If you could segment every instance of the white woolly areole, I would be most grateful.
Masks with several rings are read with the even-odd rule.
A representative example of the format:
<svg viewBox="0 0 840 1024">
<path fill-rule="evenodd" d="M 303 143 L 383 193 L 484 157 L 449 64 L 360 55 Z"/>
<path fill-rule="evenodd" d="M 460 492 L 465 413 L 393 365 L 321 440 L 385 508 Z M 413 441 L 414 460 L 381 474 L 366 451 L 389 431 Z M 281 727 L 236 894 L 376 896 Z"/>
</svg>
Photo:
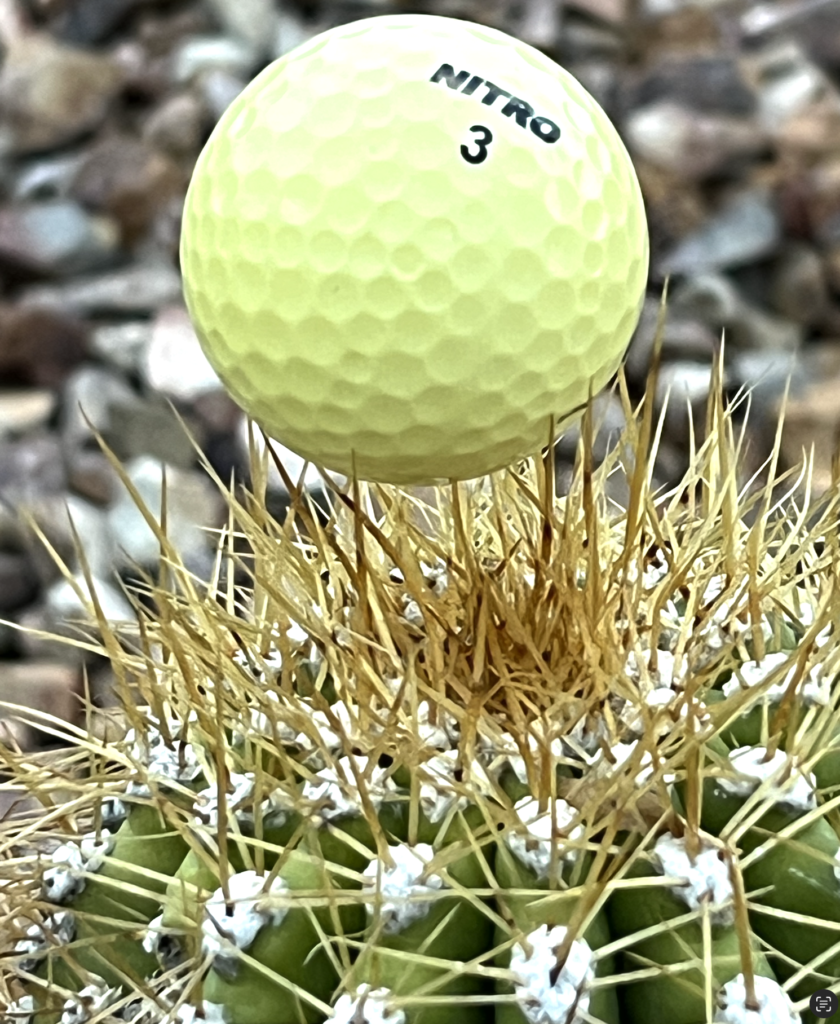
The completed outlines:
<svg viewBox="0 0 840 1024">
<path fill-rule="evenodd" d="M 65 1001 L 60 1024 L 83 1024 L 99 1014 L 121 996 L 119 990 L 109 987 L 103 982 L 99 982 L 84 987 L 73 997 Z"/>
<path fill-rule="evenodd" d="M 31 1024 L 36 1007 L 35 1006 L 34 997 L 30 995 L 26 995 L 8 1005 L 6 1012 L 9 1024 Z"/>
<path fill-rule="evenodd" d="M 574 939 L 565 962 L 553 987 L 550 976 L 557 963 L 555 950 L 565 939 L 567 930 L 566 926 L 556 926 L 549 931 L 544 926 L 527 935 L 527 944 L 532 948 L 530 957 L 522 944 L 516 944 L 512 952 L 510 968 L 514 976 L 514 985 L 519 1007 L 530 1024 L 584 1024 L 583 1014 L 589 1012 L 590 988 L 595 976 L 591 949 L 585 939 Z M 568 1016 L 574 1005 L 574 1017 Z"/>
<path fill-rule="evenodd" d="M 731 924 L 734 920 L 733 894 L 727 862 L 719 857 L 720 848 L 701 837 L 699 851 L 693 864 L 686 850 L 686 839 L 664 834 L 656 842 L 653 853 L 664 875 L 685 880 L 674 885 L 671 890 L 693 910 L 699 909 L 703 903 L 725 905 L 710 915 L 714 924 Z"/>
<path fill-rule="evenodd" d="M 716 1024 L 798 1024 L 800 1017 L 793 1009 L 793 1005 L 787 993 L 774 979 L 758 976 L 754 978 L 756 998 L 759 1004 L 759 1010 L 746 1009 L 746 988 L 743 974 L 738 974 L 735 978 L 723 985 L 717 996 L 718 1006 L 714 1020 Z"/>
<path fill-rule="evenodd" d="M 754 661 L 746 662 L 737 669 L 733 677 L 723 685 L 723 691 L 726 696 L 731 696 L 745 689 L 760 685 L 775 671 L 784 664 L 789 664 L 789 670 L 780 680 L 764 690 L 762 697 L 763 703 L 776 703 L 782 699 L 797 669 L 796 662 L 791 663 L 791 656 L 789 652 L 778 652 L 766 655 L 761 662 Z M 831 681 L 829 677 L 821 678 L 823 665 L 812 666 L 797 686 L 796 696 L 805 706 L 816 705 L 825 706 L 829 703 L 831 695 Z"/>
<path fill-rule="evenodd" d="M 51 854 L 50 859 L 53 866 L 44 871 L 42 879 L 44 898 L 54 903 L 62 904 L 83 890 L 85 883 L 83 875 L 85 865 L 80 846 L 75 843 L 68 843 L 60 846 Z"/>
<path fill-rule="evenodd" d="M 283 880 L 278 877 L 273 880 L 269 891 L 265 892 L 265 878 L 250 869 L 230 876 L 228 882 L 229 906 L 222 889 L 217 889 L 205 904 L 202 928 L 202 950 L 204 954 L 232 956 L 236 950 L 245 950 L 251 945 L 261 928 L 267 923 L 280 924 L 287 913 L 287 908 L 272 906 L 271 895 L 287 892 L 288 888 Z M 228 913 L 228 906 L 233 913 Z"/>
<path fill-rule="evenodd" d="M 128 730 L 125 739 L 130 748 L 130 756 L 144 767 L 144 776 L 151 780 L 187 783 L 193 781 L 200 775 L 202 768 L 195 750 L 189 742 L 181 742 L 179 738 L 183 732 L 183 723 L 173 718 L 168 724 L 173 746 L 168 746 L 164 736 L 154 724 L 150 724 L 146 734 L 138 737 L 134 729 Z M 144 782 L 131 782 L 127 787 L 127 793 L 140 796 L 150 796 L 150 789 Z"/>
<path fill-rule="evenodd" d="M 515 809 L 525 830 L 508 833 L 505 840 L 508 847 L 519 860 L 534 871 L 538 878 L 547 878 L 551 866 L 552 835 L 557 848 L 556 871 L 560 875 L 564 863 L 574 860 L 576 849 L 564 851 L 564 837 L 575 840 L 585 833 L 581 824 L 569 831 L 569 827 L 577 815 L 575 808 L 561 798 L 554 802 L 555 814 L 555 829 L 552 831 L 552 813 L 550 805 L 542 814 L 539 810 L 539 800 L 525 796 L 515 804 Z"/>
<path fill-rule="evenodd" d="M 308 780 L 303 784 L 302 797 L 313 804 L 317 809 L 311 820 L 317 823 L 351 815 L 360 815 L 364 813 L 355 775 L 348 756 L 337 761 L 337 766 L 322 769 L 313 780 Z M 387 796 L 396 791 L 396 787 L 386 770 L 375 766 L 370 775 L 364 782 L 373 807 L 378 810 Z M 370 760 L 366 757 L 355 757 L 356 770 L 361 777 L 366 773 Z"/>
<path fill-rule="evenodd" d="M 107 829 L 101 829 L 99 835 L 93 832 L 85 834 L 80 841 L 80 851 L 85 863 L 85 870 L 90 873 L 98 871 L 104 863 L 106 857 L 113 849 L 116 840 Z"/>
<path fill-rule="evenodd" d="M 198 792 L 196 796 L 195 807 L 196 812 L 195 819 L 197 823 L 207 825 L 214 829 L 218 829 L 219 797 L 218 785 L 214 784 Z M 255 783 L 254 773 L 230 773 L 229 781 L 233 788 L 233 793 L 225 793 L 226 805 L 229 814 L 237 815 L 238 808 L 252 797 Z"/>
<path fill-rule="evenodd" d="M 769 787 L 769 794 L 775 802 L 804 810 L 812 809 L 816 804 L 816 777 L 810 772 L 806 778 L 798 767 L 795 758 L 791 758 L 784 752 L 777 749 L 770 760 L 764 761 L 767 752 L 765 747 L 739 747 L 729 756 L 732 764 L 742 779 L 716 778 L 716 786 L 728 793 L 739 796 L 750 796 L 765 780 L 787 775 L 785 781 L 776 786 Z"/>
<path fill-rule="evenodd" d="M 26 929 L 25 936 L 17 941 L 15 947 L 15 953 L 31 956 L 44 951 L 51 945 L 63 945 L 72 941 L 75 935 L 76 925 L 74 915 L 68 911 L 59 911 L 47 916 L 44 924 L 33 923 Z M 23 961 L 20 966 L 25 970 L 33 970 L 38 961 Z"/>
<path fill-rule="evenodd" d="M 426 916 L 431 908 L 432 900 L 424 901 L 417 898 L 444 889 L 444 880 L 437 874 L 425 875 L 426 865 L 434 859 L 435 852 L 430 845 L 421 843 L 414 846 L 401 845 L 389 848 L 389 853 L 395 862 L 392 868 L 377 858 L 373 859 L 363 873 L 363 889 L 377 893 L 381 898 L 379 905 L 385 934 L 394 934 L 403 930 L 414 922 Z M 366 904 L 369 917 L 375 914 L 377 904 L 372 901 Z"/>
<path fill-rule="evenodd" d="M 228 1019 L 225 1014 L 225 1007 L 221 1004 L 214 1003 L 204 1000 L 203 1003 L 203 1014 L 205 1024 L 227 1024 Z"/>
<path fill-rule="evenodd" d="M 430 723 L 430 715 L 431 709 L 428 701 L 424 701 L 418 704 L 416 723 L 417 734 L 422 743 L 426 745 L 442 751 L 449 751 L 457 748 L 460 735 L 460 725 L 454 716 L 440 707 L 436 708 L 436 723 Z"/>
<path fill-rule="evenodd" d="M 348 708 L 343 702 L 339 701 L 330 706 L 331 716 L 338 721 L 343 736 L 333 730 L 325 711 L 319 710 L 313 711 L 310 717 L 313 724 L 313 729 L 309 731 L 299 731 L 295 737 L 295 743 L 305 750 L 318 755 L 323 755 L 323 747 L 334 754 L 344 748 L 344 735 L 351 742 L 357 731 L 357 725 Z M 313 735 L 318 736 L 318 743 L 313 739 Z"/>
<path fill-rule="evenodd" d="M 358 987 L 355 997 L 345 993 L 338 999 L 333 1010 L 333 1015 L 327 1019 L 335 1024 L 405 1024 L 406 1016 L 402 1009 L 389 1009 L 386 1000 L 391 997 L 391 991 L 386 988 L 372 989 L 366 982 Z"/>
</svg>

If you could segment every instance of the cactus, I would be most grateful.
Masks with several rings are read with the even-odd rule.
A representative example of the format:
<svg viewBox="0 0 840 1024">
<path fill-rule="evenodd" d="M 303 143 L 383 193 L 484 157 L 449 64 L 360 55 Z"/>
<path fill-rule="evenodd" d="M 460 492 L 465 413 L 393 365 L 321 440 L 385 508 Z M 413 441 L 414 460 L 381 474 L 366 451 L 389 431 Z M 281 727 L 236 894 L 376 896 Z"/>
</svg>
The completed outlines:
<svg viewBox="0 0 840 1024">
<path fill-rule="evenodd" d="M 806 477 L 777 479 L 741 486 L 732 413 L 721 400 L 719 367 L 705 435 L 683 482 L 669 493 L 656 493 L 650 471 L 659 430 L 650 396 L 634 411 L 623 387 L 626 434 L 597 470 L 592 465 L 593 418 L 587 411 L 574 479 L 565 497 L 555 499 L 551 456 L 524 463 L 476 484 L 435 488 L 432 504 L 406 489 L 354 483 L 334 493 L 326 525 L 287 477 L 294 504 L 282 524 L 265 512 L 266 455 L 253 457 L 253 494 L 221 488 L 231 513 L 208 585 L 191 578 L 150 509 L 143 513 L 161 541 L 162 563 L 133 624 L 118 631 L 104 619 L 93 592 L 85 596 L 100 637 L 86 642 L 112 659 L 122 703 L 105 739 L 32 711 L 17 712 L 66 742 L 57 761 L 2 749 L 6 777 L 37 796 L 44 810 L 3 824 L 4 945 L 0 976 L 5 1021 L 76 1024 L 97 1020 L 242 1024 L 669 1024 L 810 1022 L 809 993 L 840 986 L 840 733 L 835 712 L 839 488 L 796 505 L 794 496 Z M 624 477 L 626 509 L 607 501 L 607 481 Z M 248 554 L 234 551 L 234 533 L 247 538 Z"/>
</svg>

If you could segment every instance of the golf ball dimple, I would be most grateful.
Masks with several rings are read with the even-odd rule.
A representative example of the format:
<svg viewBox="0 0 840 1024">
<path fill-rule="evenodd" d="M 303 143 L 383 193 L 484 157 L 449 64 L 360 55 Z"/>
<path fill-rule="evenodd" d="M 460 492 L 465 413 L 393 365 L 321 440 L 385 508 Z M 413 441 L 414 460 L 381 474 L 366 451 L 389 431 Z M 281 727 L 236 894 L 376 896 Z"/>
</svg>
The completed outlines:
<svg viewBox="0 0 840 1024">
<path fill-rule="evenodd" d="M 426 484 L 478 477 L 540 451 L 550 435 L 570 423 L 617 369 L 639 317 L 648 270 L 648 235 L 641 192 L 629 156 L 605 113 L 574 78 L 537 50 L 493 29 L 454 19 L 425 15 L 388 15 L 341 26 L 315 37 L 266 68 L 226 110 L 201 154 L 186 198 L 180 255 L 187 305 L 206 355 L 235 400 L 271 437 L 328 470 L 394 484 Z"/>
</svg>

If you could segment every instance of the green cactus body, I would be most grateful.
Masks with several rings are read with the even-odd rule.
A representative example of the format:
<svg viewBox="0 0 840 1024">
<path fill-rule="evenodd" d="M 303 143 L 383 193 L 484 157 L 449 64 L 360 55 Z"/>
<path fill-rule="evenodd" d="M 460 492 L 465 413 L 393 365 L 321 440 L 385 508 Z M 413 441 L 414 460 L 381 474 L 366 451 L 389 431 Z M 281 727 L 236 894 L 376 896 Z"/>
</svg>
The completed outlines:
<svg viewBox="0 0 840 1024">
<path fill-rule="evenodd" d="M 361 952 L 353 973 L 354 986 L 367 983 L 375 988 L 384 987 L 397 996 L 427 995 L 438 998 L 446 996 L 455 1001 L 460 997 L 487 993 L 488 985 L 475 973 L 459 973 L 456 965 L 482 956 L 491 949 L 493 925 L 478 899 L 455 893 L 451 896 L 430 899 L 426 912 L 403 926 L 397 919 L 384 917 L 378 929 L 373 916 L 368 943 Z M 467 844 L 471 831 L 480 829 L 485 819 L 477 806 L 471 806 L 450 816 L 448 823 L 433 822 L 421 811 L 419 815 L 417 846 L 392 848 L 391 853 L 404 850 L 422 850 L 431 857 L 434 849 L 441 854 L 446 873 L 455 885 L 466 889 L 486 886 L 487 880 L 478 856 Z M 409 1004 L 404 1007 L 408 1024 L 451 1024 L 452 1006 Z M 482 1024 L 493 1017 L 485 1005 L 460 1003 L 457 1015 L 467 1024 Z M 433 963 L 410 958 L 412 953 L 440 961 Z M 376 870 L 373 862 L 368 872 Z"/>
<path fill-rule="evenodd" d="M 772 845 L 744 869 L 744 883 L 748 893 L 770 886 L 769 892 L 751 898 L 754 904 L 803 915 L 840 925 L 840 883 L 834 869 L 840 865 L 837 857 L 840 841 L 827 819 L 818 818 L 789 837 L 772 839 Z M 772 916 L 756 911 L 751 916 L 755 932 L 772 947 L 798 964 L 804 964 L 823 953 L 840 940 L 840 931 Z M 819 965 L 819 971 L 833 977 L 840 971 L 840 953 Z M 825 986 L 816 976 L 805 979 L 799 989 L 808 993 Z M 777 970 L 782 977 L 789 977 L 794 971 L 780 960 Z M 751 845 L 755 849 L 759 844 L 755 840 Z"/>
<path fill-rule="evenodd" d="M 693 920 L 675 928 L 667 923 L 688 913 L 688 905 L 666 887 L 660 885 L 638 888 L 617 888 L 611 895 L 607 905 L 611 932 L 615 939 L 628 938 L 650 927 L 661 926 L 657 933 L 632 944 L 620 954 L 622 970 L 629 973 L 653 965 L 667 966 L 694 960 L 699 966 L 677 973 L 663 973 L 657 977 L 628 983 L 621 989 L 622 1024 L 705 1024 L 707 1017 L 705 998 L 704 943 L 701 921 Z M 742 972 L 738 936 L 733 924 L 711 926 L 712 997 L 723 984 Z M 773 971 L 751 935 L 753 969 L 756 974 L 774 978 Z M 635 861 L 626 878 L 661 877 L 652 865 L 640 859 Z"/>
<path fill-rule="evenodd" d="M 246 955 L 266 969 L 324 1002 L 328 1000 L 335 989 L 338 977 L 328 951 L 321 943 L 313 917 L 328 936 L 335 933 L 329 906 L 307 907 L 302 905 L 285 911 L 281 920 L 264 924 L 244 951 Z M 311 1024 L 324 1018 L 323 1013 L 287 986 L 272 978 L 252 964 L 244 962 L 234 950 L 225 954 L 222 962 L 217 958 L 205 981 L 203 994 L 206 1001 L 222 1005 L 227 1024 L 275 1024 L 279 1021 L 305 1021 Z M 315 858 L 293 849 L 276 875 L 290 891 L 325 890 L 324 865 Z M 209 932 L 205 916 L 204 935 Z"/>
<path fill-rule="evenodd" d="M 533 895 L 516 895 L 505 893 L 500 899 L 500 909 L 504 916 L 509 915 L 515 925 L 525 936 L 544 925 L 550 927 L 569 924 L 580 898 L 580 889 L 566 890 L 569 895 L 564 895 L 562 885 L 554 899 L 549 896 L 550 887 L 548 876 L 540 878 L 534 869 L 520 860 L 503 841 L 497 847 L 495 863 L 496 882 L 502 891 L 512 889 L 533 889 Z M 607 1024 L 619 1024 L 617 994 L 614 988 L 600 987 L 592 991 L 588 1011 L 594 1018 Z M 606 913 L 602 910 L 595 914 L 582 936 L 592 950 L 597 950 L 609 943 L 611 939 Z M 528 1024 L 528 1019 L 518 1005 L 511 1003 L 500 1003 L 496 1008 L 495 1024 Z M 613 957 L 605 957 L 598 960 L 595 977 L 606 977 L 615 973 L 615 961 Z M 511 948 L 496 955 L 497 966 L 508 967 L 511 961 Z M 511 983 L 499 981 L 496 990 L 501 995 L 507 995 L 515 991 Z M 508 939 L 508 932 L 497 926 L 495 934 L 495 944 L 500 945 Z M 592 859 L 591 854 L 584 854 L 583 878 Z"/>
</svg>

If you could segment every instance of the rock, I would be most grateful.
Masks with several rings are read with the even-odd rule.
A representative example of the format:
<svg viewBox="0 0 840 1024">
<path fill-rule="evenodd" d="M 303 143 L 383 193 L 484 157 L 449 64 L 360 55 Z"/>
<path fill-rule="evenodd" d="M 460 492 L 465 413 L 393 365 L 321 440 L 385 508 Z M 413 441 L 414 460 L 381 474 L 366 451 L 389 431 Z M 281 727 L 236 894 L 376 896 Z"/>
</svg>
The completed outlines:
<svg viewBox="0 0 840 1024">
<path fill-rule="evenodd" d="M 122 84 L 122 75 L 116 63 L 106 55 L 88 52 L 59 43 L 40 31 L 10 41 L 0 77 L 0 105 L 3 126 L 10 130 L 14 152 L 18 154 L 57 148 L 98 127 L 104 119 Z"/>
<path fill-rule="evenodd" d="M 773 254 L 781 241 L 781 227 L 778 214 L 769 194 L 759 189 L 748 189 L 735 194 L 717 214 L 712 217 L 695 233 L 684 239 L 661 262 L 659 269 L 661 274 L 696 274 L 711 270 L 742 266 Z"/>
<path fill-rule="evenodd" d="M 781 439 L 781 452 L 785 467 L 795 467 L 802 464 L 805 454 L 813 448 L 813 465 L 812 488 L 815 496 L 825 492 L 832 484 L 832 462 L 840 430 L 840 404 L 837 399 L 840 382 L 840 368 L 837 364 L 836 345 L 832 342 L 829 353 L 815 352 L 811 368 L 812 375 L 808 382 L 789 397 L 785 410 L 785 426 Z M 775 416 L 781 411 L 781 398 L 774 409 Z"/>
<path fill-rule="evenodd" d="M 733 162 L 754 157 L 767 146 L 767 134 L 751 120 L 727 115 L 700 113 L 666 99 L 633 111 L 627 119 L 625 130 L 631 152 L 660 167 L 689 179 L 701 180 L 730 168 Z"/>
<path fill-rule="evenodd" d="M 206 477 L 194 472 L 186 472 L 171 466 L 165 467 L 152 457 L 142 456 L 131 461 L 126 467 L 129 477 L 156 521 L 160 521 L 162 489 L 162 469 L 166 471 L 167 501 L 167 536 L 184 559 L 204 559 L 214 544 L 212 536 L 204 532 L 203 528 L 220 526 L 224 519 L 224 511 L 220 495 Z M 159 541 L 135 505 L 128 491 L 121 485 L 117 499 L 108 513 L 118 550 L 117 562 L 126 566 L 133 560 L 144 566 L 158 565 L 160 550 Z"/>
<path fill-rule="evenodd" d="M 293 50 L 309 39 L 315 34 L 315 30 L 295 11 L 286 9 L 284 4 L 277 20 L 271 56 L 276 59 Z"/>
<path fill-rule="evenodd" d="M 118 477 L 103 452 L 76 448 L 68 454 L 66 462 L 67 466 L 68 484 L 75 492 L 97 505 L 109 505 L 115 496 Z"/>
<path fill-rule="evenodd" d="M 761 123 L 783 148 L 820 153 L 835 149 L 834 141 L 840 128 L 840 96 L 834 84 L 817 65 L 810 61 L 800 45 L 789 39 L 760 52 L 754 61 L 753 73 L 759 85 L 759 114 Z"/>
<path fill-rule="evenodd" d="M 172 58 L 172 77 L 177 84 L 186 84 L 192 81 L 202 73 L 213 70 L 222 70 L 232 75 L 246 79 L 250 78 L 259 60 L 258 54 L 253 47 L 241 40 L 224 36 L 194 36 L 184 40 L 175 48 Z"/>
<path fill-rule="evenodd" d="M 662 354 L 665 360 L 673 359 L 706 364 L 711 362 L 719 342 L 719 335 L 698 318 L 683 314 L 669 306 L 664 325 Z M 638 325 L 631 341 L 625 360 L 626 372 L 639 386 L 643 386 L 649 370 L 659 315 L 660 302 L 652 297 L 645 301 Z"/>
<path fill-rule="evenodd" d="M 727 346 L 745 350 L 760 349 L 771 351 L 794 351 L 801 345 L 803 333 L 800 326 L 780 318 L 772 316 L 743 299 L 730 279 L 715 275 L 703 275 L 687 281 L 674 290 L 670 306 L 673 311 L 694 317 L 718 334 L 725 330 Z"/>
<path fill-rule="evenodd" d="M 814 249 L 801 244 L 786 246 L 774 270 L 770 295 L 774 308 L 785 317 L 798 323 L 809 326 L 819 324 L 825 316 L 828 308 L 829 298 L 827 283 L 821 259 Z"/>
<path fill-rule="evenodd" d="M 39 591 L 39 579 L 28 556 L 24 553 L 0 551 L 0 614 L 7 614 L 25 606 L 36 599 Z"/>
<path fill-rule="evenodd" d="M 69 525 L 69 520 L 74 524 L 76 531 L 82 542 L 85 557 L 92 575 L 105 579 L 111 574 L 116 553 L 114 540 L 106 511 L 74 495 L 68 495 L 60 522 L 61 528 L 65 529 L 68 539 L 72 539 L 72 531 Z M 81 569 L 81 565 L 77 563 L 74 567 Z"/>
<path fill-rule="evenodd" d="M 66 42 L 84 46 L 100 43 L 107 38 L 124 23 L 128 15 L 148 0 L 108 0 L 107 4 L 99 0 L 74 0 L 73 4 L 63 10 L 52 25 L 53 32 Z"/>
<path fill-rule="evenodd" d="M 272 439 L 271 446 L 293 483 L 297 485 L 303 472 L 305 461 L 302 457 L 277 441 Z M 288 497 L 289 493 L 270 453 L 267 457 L 268 472 L 267 485 L 271 492 Z M 243 416 L 238 427 L 237 436 L 244 465 L 249 465 L 249 439 L 247 419 Z M 308 463 L 302 485 L 308 490 L 324 489 L 324 481 L 316 467 Z M 253 430 L 257 458 L 262 457 L 266 447 L 261 431 L 255 424 Z M 331 478 L 341 487 L 348 478 L 332 472 Z"/>
<path fill-rule="evenodd" d="M 143 399 L 139 398 L 120 410 L 108 435 L 108 441 L 117 457 L 124 461 L 140 456 L 148 456 L 180 468 L 189 469 L 195 465 L 196 453 L 188 435 L 181 426 L 166 401 L 161 396 L 149 396 Z M 199 446 L 205 442 L 205 435 L 200 423 L 193 417 L 184 414 L 185 424 Z"/>
<path fill-rule="evenodd" d="M 615 445 L 626 426 L 626 422 L 620 397 L 613 392 L 604 392 L 593 399 L 593 430 L 595 434 L 593 441 L 593 456 L 596 462 L 601 462 Z M 555 444 L 555 457 L 574 463 L 582 431 L 582 422 L 580 421 L 568 428 Z"/>
<path fill-rule="evenodd" d="M 73 196 L 89 208 L 108 213 L 121 225 L 124 237 L 130 245 L 146 231 L 157 214 L 172 196 L 184 194 L 186 187 L 186 175 L 172 159 L 137 139 L 120 135 L 106 138 L 92 147 L 80 168 L 72 187 Z"/>
<path fill-rule="evenodd" d="M 81 687 L 81 677 L 77 667 L 70 665 L 34 661 L 27 663 L 0 663 L 0 700 L 58 718 L 62 721 L 75 725 L 79 724 L 82 716 Z M 38 718 L 34 716 L 25 722 L 25 730 L 21 736 L 26 749 L 32 749 L 36 744 Z M 5 708 L 0 711 L 2 718 L 9 718 L 10 712 Z"/>
<path fill-rule="evenodd" d="M 90 613 L 69 580 L 63 579 L 54 584 L 48 589 L 45 600 L 47 616 L 54 622 L 71 624 L 69 620 L 87 619 L 95 621 L 96 617 L 92 605 Z M 109 622 L 135 622 L 137 616 L 129 601 L 116 586 L 101 579 L 92 576 L 93 588 L 104 616 Z M 74 574 L 74 580 L 86 598 L 89 593 L 87 583 L 83 574 Z"/>
<path fill-rule="evenodd" d="M 144 362 L 146 351 L 152 338 L 152 324 L 146 320 L 132 320 L 132 321 L 101 325 L 93 330 L 90 341 L 90 348 L 93 353 L 114 367 L 126 373 L 138 374 Z"/>
<path fill-rule="evenodd" d="M 87 365 L 80 368 L 66 384 L 62 402 L 61 431 L 63 441 L 68 448 L 77 447 L 93 438 L 91 426 L 101 434 L 109 444 L 112 426 L 139 398 L 121 376 L 102 367 Z"/>
<path fill-rule="evenodd" d="M 214 390 L 205 392 L 197 397 L 193 403 L 193 411 L 211 432 L 234 434 L 242 417 L 242 411 L 225 390 Z"/>
<path fill-rule="evenodd" d="M 78 151 L 73 153 L 50 157 L 41 156 L 18 165 L 12 196 L 15 200 L 43 200 L 69 197 L 73 180 L 84 158 L 84 152 Z"/>
<path fill-rule="evenodd" d="M 258 58 L 266 58 L 271 55 L 274 40 L 276 36 L 280 19 L 274 0 L 238 0 L 234 5 L 227 0 L 207 0 L 207 5 L 226 34 L 239 37 Z"/>
<path fill-rule="evenodd" d="M 790 378 L 794 391 L 807 384 L 807 373 L 796 351 L 756 349 L 752 351 L 734 352 L 729 360 L 733 379 L 741 386 L 748 386 L 751 393 L 750 418 L 755 417 L 764 436 L 765 450 L 770 451 L 777 424 L 778 401 L 783 395 Z"/>
<path fill-rule="evenodd" d="M 73 200 L 57 199 L 44 202 L 15 204 L 0 209 L 0 263 L 16 271 L 47 276 L 64 276 L 98 270 L 113 264 L 117 258 L 119 246 L 119 233 L 116 225 L 110 218 L 91 215 Z"/>
<path fill-rule="evenodd" d="M 149 145 L 177 159 L 187 156 L 196 156 L 201 149 L 209 119 L 206 104 L 192 92 L 182 92 L 170 97 L 154 110 L 145 125 L 143 131 L 143 139 Z"/>
<path fill-rule="evenodd" d="M 66 487 L 66 475 L 61 448 L 57 439 L 49 434 L 4 442 L 0 447 L 0 492 L 2 503 L 13 508 L 30 505 L 47 495 L 63 493 Z"/>
<path fill-rule="evenodd" d="M 181 306 L 167 306 L 159 312 L 153 324 L 151 341 L 146 351 L 142 369 L 144 379 L 150 388 L 174 399 L 190 403 L 205 392 L 223 390 L 223 385 L 205 356 L 185 308 Z"/>
<path fill-rule="evenodd" d="M 18 634 L 21 656 L 30 661 L 48 661 L 54 663 L 61 663 L 63 667 L 73 667 L 78 671 L 91 657 L 88 653 L 66 640 L 72 639 L 78 642 L 80 638 L 78 628 L 66 622 L 56 621 L 53 615 L 48 611 L 45 601 L 41 599 L 38 603 L 14 614 L 14 619 L 22 629 Z M 50 639 L 38 633 L 45 633 L 66 639 Z"/>
<path fill-rule="evenodd" d="M 805 2 L 781 4 L 769 2 L 748 5 L 740 19 L 740 29 L 746 39 L 765 41 L 780 37 L 798 42 L 811 58 L 825 69 L 834 72 L 840 69 L 840 9 L 833 0 L 816 0 L 816 2 Z"/>
<path fill-rule="evenodd" d="M 629 91 L 625 101 L 630 109 L 656 104 L 665 101 L 695 112 L 720 114 L 739 119 L 751 117 L 758 108 L 756 93 L 748 83 L 739 61 L 735 56 L 715 53 L 683 55 L 670 54 L 660 59 Z"/>
<path fill-rule="evenodd" d="M 521 6 L 521 12 L 517 20 L 515 33 L 517 38 L 538 49 L 549 50 L 557 44 L 561 30 L 561 7 L 552 0 L 526 0 Z"/>
<path fill-rule="evenodd" d="M 171 264 L 156 260 L 148 263 L 137 263 L 118 271 L 78 279 L 59 286 L 37 286 L 26 289 L 21 296 L 25 304 L 55 307 L 84 316 L 125 314 L 150 314 L 160 306 L 178 300 L 181 294 L 181 280 L 179 274 Z"/>
<path fill-rule="evenodd" d="M 623 26 L 627 18 L 628 12 L 628 0 L 567 0 L 566 6 L 571 9 L 579 11 L 595 19 L 617 26 Z"/>
<path fill-rule="evenodd" d="M 57 396 L 54 391 L 47 389 L 35 389 L 24 391 L 0 391 L 0 441 L 10 436 L 29 432 L 39 427 L 45 426 L 51 417 L 57 401 Z"/>
<path fill-rule="evenodd" d="M 216 68 L 203 72 L 197 79 L 196 85 L 200 95 L 215 124 L 230 104 L 242 91 L 245 87 L 246 83 L 243 79 L 224 70 Z"/>
<path fill-rule="evenodd" d="M 102 367 L 85 366 L 69 381 L 64 393 L 61 423 L 62 440 L 69 451 L 89 444 L 95 451 L 98 446 L 82 411 L 117 457 L 124 461 L 140 455 L 149 455 L 182 467 L 191 467 L 195 461 L 195 451 L 164 399 L 156 395 L 142 397 L 129 387 L 123 377 Z M 203 439 L 200 430 L 195 430 L 199 442 Z"/>
</svg>

